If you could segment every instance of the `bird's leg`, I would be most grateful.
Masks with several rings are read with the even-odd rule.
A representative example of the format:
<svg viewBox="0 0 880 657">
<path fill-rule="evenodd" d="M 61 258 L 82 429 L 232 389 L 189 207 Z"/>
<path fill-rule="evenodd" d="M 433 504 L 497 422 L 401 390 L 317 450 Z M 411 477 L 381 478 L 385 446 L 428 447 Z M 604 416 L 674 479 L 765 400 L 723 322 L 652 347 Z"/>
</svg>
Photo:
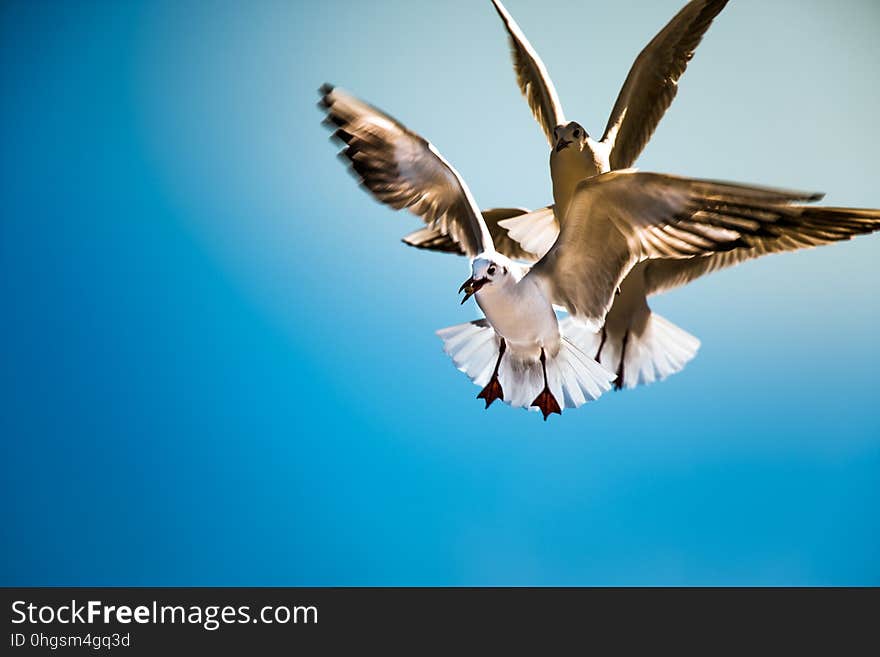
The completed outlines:
<svg viewBox="0 0 880 657">
<path fill-rule="evenodd" d="M 624 365 L 625 360 L 627 343 L 628 343 L 629 330 L 627 330 L 624 335 L 622 342 L 622 346 L 620 362 L 616 373 L 617 377 L 614 383 L 614 390 L 621 390 L 624 386 L 624 376 L 625 372 Z"/>
<path fill-rule="evenodd" d="M 546 358 L 543 346 L 541 350 L 540 361 L 543 369 L 544 387 L 542 391 L 531 404 L 532 407 L 538 407 L 541 411 L 546 422 L 548 416 L 552 413 L 556 413 L 561 415 L 561 410 L 557 401 L 550 390 L 547 378 L 546 363 Z"/>
<path fill-rule="evenodd" d="M 601 364 L 601 353 L 605 343 L 607 335 L 605 326 L 603 326 L 602 331 L 601 337 L 600 344 L 594 359 L 596 362 Z"/>
<path fill-rule="evenodd" d="M 489 382 L 477 396 L 478 399 L 483 398 L 486 404 L 485 408 L 488 409 L 491 404 L 497 399 L 503 400 L 503 391 L 498 378 L 498 374 L 501 361 L 506 349 L 506 341 L 501 337 L 498 358 L 491 378 Z"/>
</svg>

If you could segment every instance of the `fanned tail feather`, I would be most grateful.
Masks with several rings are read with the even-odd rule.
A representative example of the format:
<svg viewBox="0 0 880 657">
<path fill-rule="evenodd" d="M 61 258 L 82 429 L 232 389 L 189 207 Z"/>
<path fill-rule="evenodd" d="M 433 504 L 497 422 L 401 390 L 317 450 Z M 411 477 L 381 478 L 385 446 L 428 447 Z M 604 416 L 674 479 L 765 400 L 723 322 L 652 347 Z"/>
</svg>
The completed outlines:
<svg viewBox="0 0 880 657">
<path fill-rule="evenodd" d="M 582 351 L 563 334 L 562 343 L 558 353 L 546 361 L 548 385 L 561 408 L 576 408 L 597 398 L 610 389 L 615 376 Z M 444 351 L 450 356 L 458 369 L 466 374 L 477 386 L 484 387 L 490 380 L 496 364 L 500 348 L 500 338 L 484 319 L 438 330 L 437 334 L 443 342 Z M 504 394 L 504 402 L 514 407 L 528 408 L 544 388 L 543 374 L 540 362 L 536 360 L 525 360 L 508 351 L 502 359 L 499 369 L 499 378 Z"/>
<path fill-rule="evenodd" d="M 630 334 L 627 341 L 624 369 L 624 386 L 630 388 L 662 380 L 680 371 L 695 357 L 701 342 L 694 336 L 662 317 L 652 312 L 644 332 L 640 335 Z"/>
<path fill-rule="evenodd" d="M 437 335 L 443 340 L 444 350 L 452 359 L 456 367 L 467 375 L 476 385 L 485 386 L 491 377 L 500 347 L 500 339 L 485 320 L 474 321 L 445 328 L 437 331 Z"/>
<path fill-rule="evenodd" d="M 569 317 L 562 319 L 559 326 L 579 348 L 594 359 L 599 354 L 601 365 L 615 373 L 619 370 L 621 355 L 624 351 L 623 387 L 632 388 L 662 380 L 680 371 L 695 357 L 701 342 L 694 336 L 652 311 L 642 331 L 629 330 L 626 335 L 626 346 L 623 350 L 624 335 L 610 332 L 606 333 L 603 340 L 603 332 L 594 333 L 587 327 Z"/>
</svg>

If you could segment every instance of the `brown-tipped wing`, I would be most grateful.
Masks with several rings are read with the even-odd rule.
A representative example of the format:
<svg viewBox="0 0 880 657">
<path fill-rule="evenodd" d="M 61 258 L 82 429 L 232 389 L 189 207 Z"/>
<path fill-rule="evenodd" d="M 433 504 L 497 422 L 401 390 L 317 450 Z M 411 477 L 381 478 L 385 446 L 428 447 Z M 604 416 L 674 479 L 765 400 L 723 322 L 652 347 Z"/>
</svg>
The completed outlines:
<svg viewBox="0 0 880 657">
<path fill-rule="evenodd" d="M 595 329 L 601 328 L 621 281 L 636 263 L 653 258 L 686 258 L 731 250 L 748 245 L 744 240 L 749 235 L 766 236 L 779 215 L 760 211 L 764 205 L 815 200 L 819 195 L 629 171 L 617 171 L 587 179 L 580 184 L 571 203 L 555 244 L 527 275 L 543 286 L 550 300 Z"/>
<path fill-rule="evenodd" d="M 747 245 L 727 252 L 684 260 L 653 260 L 647 263 L 645 269 L 646 293 L 650 295 L 670 290 L 689 283 L 702 276 L 721 269 L 734 266 L 747 260 L 771 254 L 794 251 L 851 239 L 852 237 L 880 230 L 880 210 L 805 206 L 785 206 L 776 208 L 770 207 L 765 211 L 779 213 L 779 219 L 766 228 L 767 236 L 750 236 L 743 238 Z"/>
<path fill-rule="evenodd" d="M 657 125 L 675 97 L 679 81 L 702 38 L 714 19 L 726 5 L 728 0 L 692 0 L 654 37 L 638 56 L 629 72 L 611 113 L 603 138 L 612 145 L 610 159 L 611 169 L 620 169 L 632 166 L 652 135 Z"/>
<path fill-rule="evenodd" d="M 553 83 L 542 61 L 516 22 L 499 0 L 491 0 L 508 33 L 515 73 L 520 90 L 526 99 L 535 118 L 544 132 L 551 146 L 554 144 L 553 130 L 565 121 L 563 110 Z"/>
<path fill-rule="evenodd" d="M 320 91 L 322 95 L 320 104 L 327 112 L 326 123 L 337 127 L 334 135 L 347 145 L 340 154 L 347 159 L 360 182 L 379 201 L 396 209 L 406 208 L 423 219 L 430 228 L 450 237 L 470 257 L 492 247 L 492 240 L 469 189 L 459 174 L 430 143 L 388 115 L 339 89 L 324 85 Z"/>
</svg>

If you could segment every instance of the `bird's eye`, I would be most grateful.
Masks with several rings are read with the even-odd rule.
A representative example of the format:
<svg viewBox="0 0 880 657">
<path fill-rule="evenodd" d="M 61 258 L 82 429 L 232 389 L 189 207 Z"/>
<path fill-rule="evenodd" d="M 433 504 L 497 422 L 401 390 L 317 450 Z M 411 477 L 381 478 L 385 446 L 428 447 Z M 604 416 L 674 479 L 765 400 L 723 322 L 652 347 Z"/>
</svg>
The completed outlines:
<svg viewBox="0 0 880 657">
<path fill-rule="evenodd" d="M 489 275 L 494 275 L 496 270 L 496 267 L 493 265 L 489 267 L 487 271 Z"/>
<path fill-rule="evenodd" d="M 580 131 L 579 129 L 575 129 L 573 132 L 574 137 L 577 138 L 580 136 Z"/>
</svg>

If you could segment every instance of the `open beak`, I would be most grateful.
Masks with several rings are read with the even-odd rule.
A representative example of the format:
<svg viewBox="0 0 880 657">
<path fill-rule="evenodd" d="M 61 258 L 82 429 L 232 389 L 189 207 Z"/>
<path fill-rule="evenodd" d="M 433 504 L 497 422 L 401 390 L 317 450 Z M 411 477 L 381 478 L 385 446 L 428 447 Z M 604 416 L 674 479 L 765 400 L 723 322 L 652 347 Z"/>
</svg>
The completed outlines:
<svg viewBox="0 0 880 657">
<path fill-rule="evenodd" d="M 557 153 L 559 152 L 571 144 L 572 142 L 568 140 L 562 139 L 560 139 L 557 144 L 555 149 Z"/>
<path fill-rule="evenodd" d="M 459 290 L 459 293 L 465 292 L 465 295 L 461 302 L 463 304 L 488 282 L 488 278 L 476 279 L 472 277 L 463 283 Z"/>
</svg>

